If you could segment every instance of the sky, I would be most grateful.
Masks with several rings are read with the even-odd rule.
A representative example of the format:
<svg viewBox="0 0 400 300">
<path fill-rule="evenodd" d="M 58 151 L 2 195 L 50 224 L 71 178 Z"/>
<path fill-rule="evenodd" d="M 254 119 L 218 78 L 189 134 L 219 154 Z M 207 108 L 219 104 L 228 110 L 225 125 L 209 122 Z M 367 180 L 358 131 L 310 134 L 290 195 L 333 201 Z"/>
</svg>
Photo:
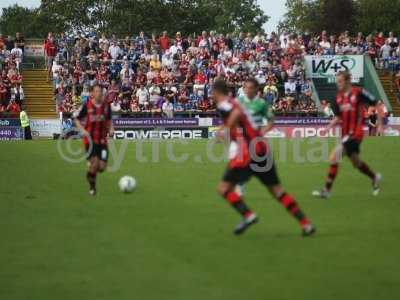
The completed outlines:
<svg viewBox="0 0 400 300">
<path fill-rule="evenodd" d="M 269 21 L 265 27 L 266 31 L 269 32 L 273 31 L 276 27 L 279 21 L 285 13 L 285 0 L 258 0 L 261 6 L 265 11 L 267 15 L 271 17 Z M 22 6 L 32 7 L 36 7 L 40 4 L 40 0 L 0 0 L 0 9 L 16 3 Z"/>
</svg>

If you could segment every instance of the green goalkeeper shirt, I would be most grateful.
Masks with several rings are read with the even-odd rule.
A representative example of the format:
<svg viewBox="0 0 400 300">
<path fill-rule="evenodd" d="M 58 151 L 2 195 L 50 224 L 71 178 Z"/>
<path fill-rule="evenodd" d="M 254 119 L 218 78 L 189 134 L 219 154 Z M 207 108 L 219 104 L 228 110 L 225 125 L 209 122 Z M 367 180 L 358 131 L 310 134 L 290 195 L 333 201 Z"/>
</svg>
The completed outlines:
<svg viewBox="0 0 400 300">
<path fill-rule="evenodd" d="M 273 120 L 274 116 L 272 110 L 272 106 L 271 108 L 263 98 L 257 97 L 251 100 L 246 96 L 242 95 L 237 98 L 237 99 L 242 106 L 249 114 L 253 122 L 260 128 L 266 125 Z"/>
</svg>

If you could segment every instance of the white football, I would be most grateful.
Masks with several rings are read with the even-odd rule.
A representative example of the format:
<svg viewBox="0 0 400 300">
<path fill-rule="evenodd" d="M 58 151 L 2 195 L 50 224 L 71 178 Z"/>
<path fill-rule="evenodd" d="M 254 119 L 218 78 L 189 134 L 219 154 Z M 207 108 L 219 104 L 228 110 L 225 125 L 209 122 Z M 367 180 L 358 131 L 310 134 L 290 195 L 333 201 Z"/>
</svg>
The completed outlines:
<svg viewBox="0 0 400 300">
<path fill-rule="evenodd" d="M 130 193 L 135 189 L 137 184 L 136 179 L 130 176 L 125 176 L 120 179 L 118 184 L 121 191 L 125 193 Z"/>
</svg>

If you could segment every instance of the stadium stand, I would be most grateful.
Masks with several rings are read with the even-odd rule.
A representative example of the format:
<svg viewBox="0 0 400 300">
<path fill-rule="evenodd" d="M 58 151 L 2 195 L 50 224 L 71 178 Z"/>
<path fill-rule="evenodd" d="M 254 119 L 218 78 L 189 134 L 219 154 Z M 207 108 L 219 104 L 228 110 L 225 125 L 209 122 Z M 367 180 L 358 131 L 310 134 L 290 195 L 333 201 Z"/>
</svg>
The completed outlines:
<svg viewBox="0 0 400 300">
<path fill-rule="evenodd" d="M 212 114 L 215 108 L 212 100 L 209 96 L 211 83 L 216 76 L 224 76 L 237 92 L 242 93 L 241 84 L 247 77 L 255 77 L 262 87 L 261 94 L 271 105 L 277 115 L 315 115 L 323 113 L 324 107 L 319 107 L 316 98 L 323 100 L 332 99 L 335 91 L 334 85 L 321 84 L 317 79 L 310 81 L 306 77 L 303 59 L 305 55 L 345 55 L 356 54 L 369 56 L 379 75 L 383 87 L 395 114 L 400 114 L 400 106 L 398 98 L 398 77 L 394 75 L 400 71 L 400 49 L 398 40 L 391 32 L 385 37 L 383 33 L 365 36 L 361 33 L 354 37 L 345 32 L 337 36 L 331 35 L 324 31 L 314 36 L 307 34 L 300 35 L 278 34 L 273 33 L 267 36 L 241 33 L 236 37 L 203 31 L 199 37 L 190 36 L 184 37 L 178 31 L 172 38 L 165 32 L 160 35 L 148 37 L 142 32 L 136 37 L 128 36 L 121 40 L 114 35 L 108 37 L 104 34 L 98 37 L 94 34 L 85 35 L 81 34 L 68 38 L 63 34 L 56 37 L 50 32 L 44 43 L 47 70 L 23 70 L 28 98 L 26 102 L 33 113 L 38 112 L 39 116 L 47 117 L 56 115 L 54 111 L 72 113 L 88 98 L 90 86 L 98 82 L 104 87 L 115 114 L 158 115 L 166 115 L 171 113 L 163 110 L 164 102 L 175 115 L 191 113 L 202 114 Z M 24 99 L 24 92 L 21 85 L 22 78 L 18 70 L 22 59 L 21 50 L 8 39 L 0 37 L 0 65 L 2 72 L 2 81 L 0 85 L 1 111 L 17 110 Z M 313 94 L 313 86 L 317 87 L 318 95 Z M 51 100 L 52 92 L 56 106 Z M 46 83 L 46 76 L 52 80 Z"/>
<path fill-rule="evenodd" d="M 35 69 L 31 70 L 27 69 L 22 71 L 24 80 L 24 84 L 26 100 L 26 106 L 32 118 L 43 119 L 51 119 L 57 117 L 56 110 L 54 103 L 54 94 L 52 86 L 47 79 L 47 71 L 44 69 Z"/>
<path fill-rule="evenodd" d="M 167 114 L 163 109 L 163 104 L 167 101 L 173 105 L 174 114 L 189 112 L 210 113 L 215 109 L 212 99 L 209 97 L 210 85 L 215 77 L 224 76 L 238 93 L 242 93 L 241 84 L 247 77 L 255 77 L 263 88 L 263 95 L 279 114 L 317 114 L 317 109 L 312 98 L 311 83 L 305 77 L 304 67 L 302 63 L 303 51 L 295 45 L 283 45 L 278 36 L 274 34 L 268 39 L 260 35 L 253 36 L 241 34 L 236 38 L 204 32 L 198 37 L 182 37 L 179 32 L 171 39 L 165 31 L 160 37 L 147 38 L 142 31 L 136 38 L 127 37 L 123 40 L 118 40 L 115 36 L 108 38 L 104 35 L 99 39 L 95 36 L 82 37 L 78 36 L 74 38 L 72 44 L 63 36 L 55 41 L 60 49 L 52 65 L 52 74 L 55 91 L 55 99 L 61 112 L 72 112 L 87 99 L 90 86 L 99 82 L 107 91 L 107 96 L 115 113 L 137 113 Z M 54 38 L 50 33 L 46 43 L 54 43 Z"/>
<path fill-rule="evenodd" d="M 25 101 L 25 95 L 22 83 L 23 79 L 20 72 L 20 67 L 23 57 L 23 43 L 20 44 L 9 41 L 0 34 L 0 70 L 1 74 L 0 79 L 0 114 L 9 116 L 10 117 L 19 117 L 19 113 Z"/>
</svg>

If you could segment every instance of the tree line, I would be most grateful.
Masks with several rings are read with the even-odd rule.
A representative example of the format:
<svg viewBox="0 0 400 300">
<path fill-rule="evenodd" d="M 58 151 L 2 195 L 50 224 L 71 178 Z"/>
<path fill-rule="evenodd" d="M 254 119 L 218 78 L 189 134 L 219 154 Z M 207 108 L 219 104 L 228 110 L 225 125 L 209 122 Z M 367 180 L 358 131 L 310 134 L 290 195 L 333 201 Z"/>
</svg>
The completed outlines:
<svg viewBox="0 0 400 300">
<path fill-rule="evenodd" d="M 174 32 L 180 31 L 184 34 L 199 33 L 203 30 L 214 30 L 224 33 L 239 31 L 252 32 L 263 31 L 263 27 L 269 18 L 261 8 L 256 0 L 193 0 L 189 1 L 183 0 L 42 0 L 39 8 L 31 9 L 15 5 L 3 9 L 0 19 L 0 32 L 4 35 L 13 35 L 17 32 L 21 32 L 27 37 L 44 37 L 49 31 L 58 33 L 76 31 L 113 33 L 119 35 L 124 35 L 144 31 L 148 33 L 165 31 Z"/>
<path fill-rule="evenodd" d="M 353 33 L 360 32 L 367 34 L 377 31 L 390 32 L 392 31 L 400 35 L 400 24 L 399 20 L 400 12 L 400 0 L 286 0 L 286 6 L 287 12 L 283 19 L 279 25 L 280 30 L 292 32 L 303 32 L 318 33 L 324 29 L 331 33 L 340 33 L 346 31 Z"/>
</svg>

